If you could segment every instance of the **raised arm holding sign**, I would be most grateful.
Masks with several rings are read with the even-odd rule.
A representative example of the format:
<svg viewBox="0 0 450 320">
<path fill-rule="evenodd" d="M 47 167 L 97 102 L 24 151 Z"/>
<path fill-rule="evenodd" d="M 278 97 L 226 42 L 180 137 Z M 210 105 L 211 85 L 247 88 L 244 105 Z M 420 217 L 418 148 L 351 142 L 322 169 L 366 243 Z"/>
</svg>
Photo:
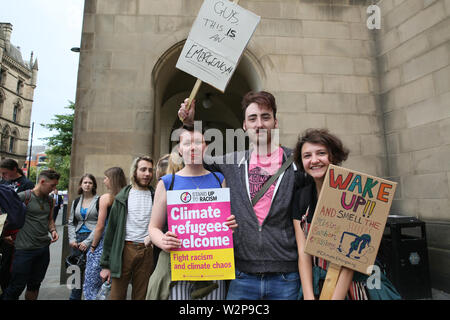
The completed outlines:
<svg viewBox="0 0 450 320">
<path fill-rule="evenodd" d="M 336 166 L 347 158 L 348 152 L 337 137 L 324 130 L 315 130 L 309 129 L 299 140 L 296 147 L 297 161 L 314 180 L 314 185 L 306 187 L 296 196 L 301 199 L 293 214 L 299 253 L 299 267 L 305 299 L 314 299 L 318 288 L 314 288 L 312 278 L 314 267 L 324 281 L 320 297 L 323 300 L 348 298 L 357 300 L 369 298 L 367 283 L 355 280 L 354 271 L 364 278 L 363 274 L 370 275 L 372 270 L 396 187 L 396 183 Z"/>
<path fill-rule="evenodd" d="M 236 69 L 243 52 L 255 29 L 261 18 L 237 5 L 238 0 L 232 2 L 225 0 L 205 0 L 193 25 L 176 65 L 177 68 L 190 74 L 198 78 L 190 95 L 187 107 L 188 110 L 192 101 L 195 97 L 202 83 L 205 82 L 223 92 Z"/>
</svg>

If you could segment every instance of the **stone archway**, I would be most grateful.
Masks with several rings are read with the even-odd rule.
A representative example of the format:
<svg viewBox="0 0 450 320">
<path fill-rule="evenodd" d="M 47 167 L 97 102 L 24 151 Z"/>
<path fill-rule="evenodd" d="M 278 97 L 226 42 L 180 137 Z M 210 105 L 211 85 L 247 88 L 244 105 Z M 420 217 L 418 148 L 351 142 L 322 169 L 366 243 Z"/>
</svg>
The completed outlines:
<svg viewBox="0 0 450 320">
<path fill-rule="evenodd" d="M 152 77 L 154 88 L 155 110 L 154 125 L 155 131 L 152 151 L 155 158 L 170 152 L 171 148 L 170 138 L 172 131 L 182 125 L 177 116 L 177 111 L 181 102 L 189 96 L 196 80 L 193 76 L 179 70 L 175 66 L 184 44 L 184 40 L 173 46 L 162 55 L 153 70 Z M 250 52 L 246 50 L 243 55 L 239 65 L 224 94 L 208 84 L 203 83 L 196 97 L 196 119 L 202 119 L 204 127 L 218 129 L 224 133 L 226 129 L 235 129 L 242 128 L 243 117 L 240 104 L 243 95 L 250 90 L 261 90 L 263 81 L 264 73 L 262 68 Z"/>
</svg>

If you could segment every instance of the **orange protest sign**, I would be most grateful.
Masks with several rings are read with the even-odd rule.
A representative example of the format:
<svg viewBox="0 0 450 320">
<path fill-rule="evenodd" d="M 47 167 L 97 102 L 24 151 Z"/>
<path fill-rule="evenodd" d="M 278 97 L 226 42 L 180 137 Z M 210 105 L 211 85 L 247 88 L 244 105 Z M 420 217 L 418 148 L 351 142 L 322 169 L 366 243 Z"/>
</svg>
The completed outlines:
<svg viewBox="0 0 450 320">
<path fill-rule="evenodd" d="M 316 207 L 307 240 L 305 252 L 329 261 L 334 272 L 327 273 L 327 279 L 334 277 L 330 281 L 326 281 L 321 298 L 331 298 L 341 266 L 370 275 L 374 264 L 396 189 L 397 183 L 352 170 L 332 165 L 329 166 Z"/>
</svg>

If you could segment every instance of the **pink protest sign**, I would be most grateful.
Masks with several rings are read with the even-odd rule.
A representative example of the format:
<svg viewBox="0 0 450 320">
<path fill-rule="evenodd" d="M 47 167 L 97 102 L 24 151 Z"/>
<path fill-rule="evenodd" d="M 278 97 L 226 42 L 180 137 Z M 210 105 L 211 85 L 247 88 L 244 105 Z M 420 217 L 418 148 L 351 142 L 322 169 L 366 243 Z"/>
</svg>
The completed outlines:
<svg viewBox="0 0 450 320">
<path fill-rule="evenodd" d="M 213 280 L 234 279 L 235 275 L 234 266 L 234 256 L 232 230 L 225 223 L 230 214 L 229 189 L 225 188 L 215 189 L 177 190 L 167 192 L 167 210 L 169 230 L 177 235 L 182 242 L 182 247 L 171 251 L 171 261 L 172 281 L 183 280 Z"/>
</svg>

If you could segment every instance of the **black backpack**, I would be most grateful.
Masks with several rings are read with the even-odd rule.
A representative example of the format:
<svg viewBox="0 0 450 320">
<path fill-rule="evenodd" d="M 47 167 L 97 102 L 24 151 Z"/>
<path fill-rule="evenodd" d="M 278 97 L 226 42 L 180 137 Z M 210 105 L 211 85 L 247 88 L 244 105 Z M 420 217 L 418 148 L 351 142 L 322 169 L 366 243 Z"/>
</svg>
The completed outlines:
<svg viewBox="0 0 450 320">
<path fill-rule="evenodd" d="M 7 216 L 4 228 L 4 230 L 13 230 L 22 228 L 25 222 L 26 206 L 20 199 L 17 194 L 13 189 L 6 185 L 0 185 L 0 203 L 1 211 L 7 213 Z"/>
</svg>

